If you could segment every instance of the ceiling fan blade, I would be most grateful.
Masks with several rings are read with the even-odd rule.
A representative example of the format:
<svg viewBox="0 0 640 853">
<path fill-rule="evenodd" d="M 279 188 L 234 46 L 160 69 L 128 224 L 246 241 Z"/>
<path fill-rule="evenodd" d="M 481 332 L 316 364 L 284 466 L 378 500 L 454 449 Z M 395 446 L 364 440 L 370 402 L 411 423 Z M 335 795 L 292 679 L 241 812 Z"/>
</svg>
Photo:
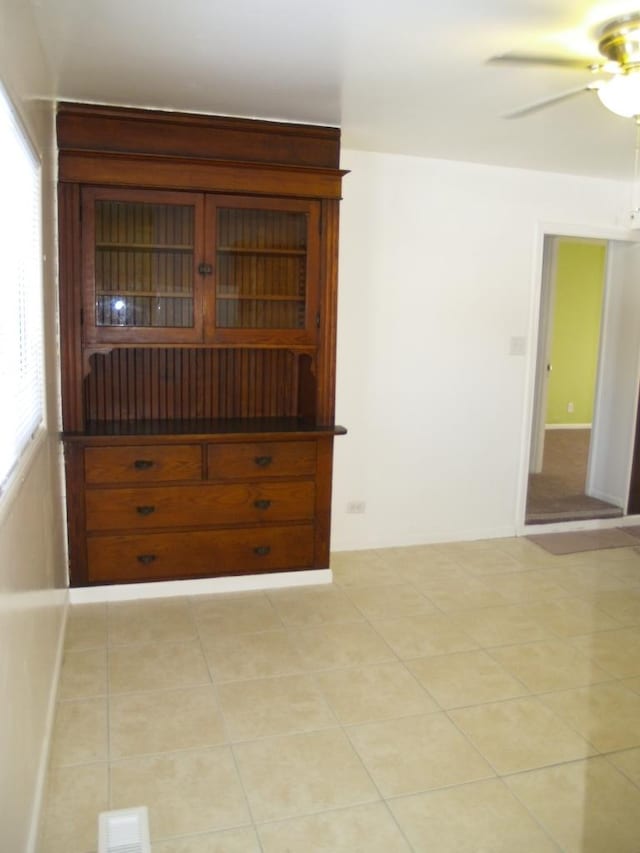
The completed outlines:
<svg viewBox="0 0 640 853">
<path fill-rule="evenodd" d="M 594 70 L 601 66 L 603 63 L 597 59 L 592 59 L 581 57 L 566 57 L 550 55 L 542 55 L 510 53 L 499 55 L 491 57 L 486 61 L 490 64 L 506 63 L 513 64 L 541 66 L 552 66 L 561 68 L 585 70 Z"/>
<path fill-rule="evenodd" d="M 588 85 L 573 89 L 560 94 L 534 103 L 505 115 L 504 118 L 509 119 L 514 119 L 523 117 L 556 104 L 574 97 L 588 91 L 595 91 L 599 88 L 597 84 L 590 84 Z"/>
</svg>

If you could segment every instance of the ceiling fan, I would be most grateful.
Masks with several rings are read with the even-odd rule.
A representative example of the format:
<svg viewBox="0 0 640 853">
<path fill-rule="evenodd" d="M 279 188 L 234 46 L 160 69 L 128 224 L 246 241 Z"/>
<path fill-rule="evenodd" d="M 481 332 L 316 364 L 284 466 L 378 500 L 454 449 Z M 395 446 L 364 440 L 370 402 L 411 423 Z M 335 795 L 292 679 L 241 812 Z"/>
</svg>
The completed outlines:
<svg viewBox="0 0 640 853">
<path fill-rule="evenodd" d="M 640 11 L 606 21 L 595 32 L 600 58 L 563 57 L 563 56 L 508 53 L 492 57 L 489 63 L 507 63 L 525 65 L 552 66 L 569 69 L 580 69 L 596 74 L 609 76 L 529 105 L 508 114 L 505 118 L 517 118 L 525 116 L 588 91 L 595 91 L 605 107 L 618 115 L 640 119 Z"/>
</svg>

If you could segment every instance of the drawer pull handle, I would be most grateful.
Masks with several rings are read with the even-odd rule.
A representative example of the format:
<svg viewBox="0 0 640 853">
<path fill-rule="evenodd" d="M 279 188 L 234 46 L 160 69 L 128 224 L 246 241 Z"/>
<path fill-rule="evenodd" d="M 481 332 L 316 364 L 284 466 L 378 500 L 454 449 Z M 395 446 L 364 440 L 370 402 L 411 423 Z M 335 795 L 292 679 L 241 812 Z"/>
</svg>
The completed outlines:
<svg viewBox="0 0 640 853">
<path fill-rule="evenodd" d="M 154 464 L 153 460 L 138 459 L 134 461 L 134 467 L 138 470 L 147 470 L 151 468 Z"/>
<path fill-rule="evenodd" d="M 257 509 L 264 510 L 268 509 L 271 504 L 271 500 L 263 499 L 258 499 L 254 501 L 254 505 Z"/>
<path fill-rule="evenodd" d="M 269 554 L 271 550 L 270 546 L 266 546 L 258 546 L 253 549 L 255 554 L 259 556 L 265 556 Z"/>
<path fill-rule="evenodd" d="M 142 554 L 137 556 L 137 560 L 141 563 L 145 565 L 152 563 L 156 560 L 156 554 Z"/>
<path fill-rule="evenodd" d="M 272 463 L 273 459 L 271 456 L 259 456 L 254 459 L 256 465 L 263 468 L 268 466 Z"/>
<path fill-rule="evenodd" d="M 137 513 L 142 516 L 147 516 L 153 514 L 157 508 L 154 506 L 146 505 L 144 506 L 137 506 L 136 509 Z"/>
</svg>

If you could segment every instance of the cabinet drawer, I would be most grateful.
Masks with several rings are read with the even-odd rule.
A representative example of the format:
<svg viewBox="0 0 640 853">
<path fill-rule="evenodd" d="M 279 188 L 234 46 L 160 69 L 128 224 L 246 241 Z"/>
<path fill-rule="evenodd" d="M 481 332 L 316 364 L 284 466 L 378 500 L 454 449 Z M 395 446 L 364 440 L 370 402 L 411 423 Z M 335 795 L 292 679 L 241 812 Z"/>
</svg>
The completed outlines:
<svg viewBox="0 0 640 853">
<path fill-rule="evenodd" d="M 171 578 L 266 572 L 276 570 L 309 568 L 313 565 L 314 540 L 312 524 L 250 528 L 115 536 L 92 536 L 87 540 L 89 582 L 137 581 Z"/>
<path fill-rule="evenodd" d="M 90 484 L 185 481 L 200 480 L 202 475 L 202 457 L 200 445 L 143 445 L 139 446 L 91 447 L 85 448 L 85 481 Z"/>
<path fill-rule="evenodd" d="M 312 481 L 288 481 L 282 482 L 214 484 L 187 486 L 91 489 L 86 492 L 86 523 L 88 531 L 129 530 L 151 528 L 170 528 L 291 521 L 312 520 L 314 512 L 315 489 Z"/>
<path fill-rule="evenodd" d="M 253 479 L 257 477 L 286 477 L 314 474 L 316 463 L 316 443 L 312 441 L 295 441 L 293 442 L 261 442 L 218 444 L 210 444 L 207 449 L 208 463 L 208 479 L 213 480 Z"/>
</svg>

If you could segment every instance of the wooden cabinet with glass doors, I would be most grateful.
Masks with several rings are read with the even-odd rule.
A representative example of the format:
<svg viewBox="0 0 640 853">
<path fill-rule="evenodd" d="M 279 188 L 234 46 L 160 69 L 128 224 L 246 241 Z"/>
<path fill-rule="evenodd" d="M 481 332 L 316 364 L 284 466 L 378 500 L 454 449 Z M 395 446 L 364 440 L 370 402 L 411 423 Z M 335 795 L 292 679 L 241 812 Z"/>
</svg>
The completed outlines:
<svg viewBox="0 0 640 853">
<path fill-rule="evenodd" d="M 216 340 L 267 343 L 274 341 L 313 345 L 316 335 L 319 264 L 319 206 L 318 202 L 275 200 L 259 203 L 251 199 L 216 198 L 207 198 L 207 221 L 205 231 L 214 246 L 213 269 L 215 292 L 214 322 L 211 332 Z"/>
<path fill-rule="evenodd" d="M 270 200 L 186 193 L 140 192 L 111 188 L 88 188 L 83 191 L 83 215 L 86 340 L 93 343 L 135 341 L 139 343 L 221 342 L 254 344 L 285 343 L 312 344 L 315 338 L 319 265 L 318 229 L 319 207 L 318 202 L 280 199 Z"/>
<path fill-rule="evenodd" d="M 201 195 L 91 187 L 82 191 L 85 341 L 90 342 L 122 342 L 129 340 L 172 343 L 202 341 L 201 281 L 197 273 L 197 260 L 202 254 L 202 232 L 203 200 Z"/>
<path fill-rule="evenodd" d="M 333 129 L 62 104 L 58 116 L 63 429 L 67 481 L 71 583 L 84 585 L 328 568 L 333 436 L 345 431 L 334 423 L 335 342 L 338 208 L 342 173 L 338 170 L 339 132 Z"/>
</svg>

